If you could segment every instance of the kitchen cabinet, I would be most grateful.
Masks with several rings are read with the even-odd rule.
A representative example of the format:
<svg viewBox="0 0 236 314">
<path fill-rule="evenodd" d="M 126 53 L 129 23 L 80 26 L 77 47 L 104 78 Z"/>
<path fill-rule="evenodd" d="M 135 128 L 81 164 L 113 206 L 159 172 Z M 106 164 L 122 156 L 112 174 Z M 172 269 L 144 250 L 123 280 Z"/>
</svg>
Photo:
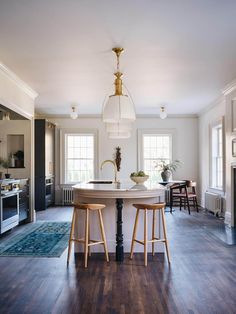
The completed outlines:
<svg viewBox="0 0 236 314">
<path fill-rule="evenodd" d="M 55 165 L 55 125 L 51 123 L 44 119 L 36 119 L 35 122 L 35 211 L 44 210 L 49 206 L 54 204 L 55 184 L 54 185 Z"/>
<path fill-rule="evenodd" d="M 21 190 L 19 197 L 19 222 L 23 222 L 27 220 L 29 217 L 29 179 L 20 179 L 19 186 L 20 192 Z"/>
</svg>

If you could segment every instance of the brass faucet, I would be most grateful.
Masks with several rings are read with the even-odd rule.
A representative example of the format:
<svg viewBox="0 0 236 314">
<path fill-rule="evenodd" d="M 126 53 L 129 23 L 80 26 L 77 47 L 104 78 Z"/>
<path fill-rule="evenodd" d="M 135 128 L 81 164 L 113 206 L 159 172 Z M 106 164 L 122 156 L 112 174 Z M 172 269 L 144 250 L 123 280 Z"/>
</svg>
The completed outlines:
<svg viewBox="0 0 236 314">
<path fill-rule="evenodd" d="M 111 163 L 113 165 L 114 169 L 114 183 L 118 183 L 119 181 L 117 179 L 117 171 L 118 173 L 116 162 L 112 160 L 106 160 L 102 162 L 100 169 L 102 170 L 102 169 L 104 165 L 104 164 L 109 163 Z"/>
</svg>

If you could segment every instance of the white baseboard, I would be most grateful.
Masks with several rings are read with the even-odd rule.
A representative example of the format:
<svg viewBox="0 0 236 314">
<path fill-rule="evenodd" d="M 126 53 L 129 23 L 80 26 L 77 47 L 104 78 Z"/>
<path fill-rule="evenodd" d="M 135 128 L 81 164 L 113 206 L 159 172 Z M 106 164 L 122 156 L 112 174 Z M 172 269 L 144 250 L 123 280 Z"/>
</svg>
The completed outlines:
<svg viewBox="0 0 236 314">
<path fill-rule="evenodd" d="M 224 219 L 225 224 L 229 225 L 231 227 L 232 226 L 231 213 L 230 211 L 226 211 L 225 214 L 225 221 Z"/>
</svg>

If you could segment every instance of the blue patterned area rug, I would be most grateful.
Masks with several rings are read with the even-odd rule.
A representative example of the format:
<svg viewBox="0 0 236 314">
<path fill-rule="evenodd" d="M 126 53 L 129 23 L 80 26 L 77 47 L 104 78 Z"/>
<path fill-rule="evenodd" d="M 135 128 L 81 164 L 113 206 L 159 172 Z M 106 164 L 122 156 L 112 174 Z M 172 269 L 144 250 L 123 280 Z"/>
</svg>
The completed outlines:
<svg viewBox="0 0 236 314">
<path fill-rule="evenodd" d="M 0 256 L 21 256 L 36 257 L 60 257 L 66 248 L 68 244 L 71 222 L 37 222 L 33 224 L 26 225 L 24 229 L 13 237 L 5 238 L 0 239 Z"/>
</svg>

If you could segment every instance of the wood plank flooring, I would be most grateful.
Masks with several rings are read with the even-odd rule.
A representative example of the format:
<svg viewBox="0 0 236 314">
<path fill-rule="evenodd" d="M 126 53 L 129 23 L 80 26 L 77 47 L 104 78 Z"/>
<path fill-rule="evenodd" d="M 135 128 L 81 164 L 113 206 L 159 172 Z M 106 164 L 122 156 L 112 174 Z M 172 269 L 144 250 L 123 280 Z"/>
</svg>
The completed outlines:
<svg viewBox="0 0 236 314">
<path fill-rule="evenodd" d="M 123 314 L 144 313 L 170 313 L 191 314 L 236 313 L 236 246 L 228 246 L 214 236 L 209 231 L 211 227 L 221 226 L 222 222 L 202 212 L 189 215 L 184 211 L 177 210 L 172 215 L 166 212 L 167 225 L 172 263 L 170 268 L 164 254 L 148 255 L 148 267 L 143 267 L 143 254 L 135 254 L 132 262 L 126 254 L 124 264 L 117 264 L 114 260 L 114 256 L 110 255 L 111 261 L 108 265 L 105 261 L 104 254 L 93 254 L 89 260 L 88 270 L 83 268 L 82 255 L 71 259 L 70 267 L 66 268 L 66 250 L 60 258 L 28 258 L 0 257 L 0 314 L 12 313 L 16 314 L 27 313 L 41 314 L 54 313 L 84 313 L 88 314 L 103 313 Z M 37 214 L 39 220 L 67 220 L 71 218 L 71 208 L 58 207 Z"/>
</svg>

